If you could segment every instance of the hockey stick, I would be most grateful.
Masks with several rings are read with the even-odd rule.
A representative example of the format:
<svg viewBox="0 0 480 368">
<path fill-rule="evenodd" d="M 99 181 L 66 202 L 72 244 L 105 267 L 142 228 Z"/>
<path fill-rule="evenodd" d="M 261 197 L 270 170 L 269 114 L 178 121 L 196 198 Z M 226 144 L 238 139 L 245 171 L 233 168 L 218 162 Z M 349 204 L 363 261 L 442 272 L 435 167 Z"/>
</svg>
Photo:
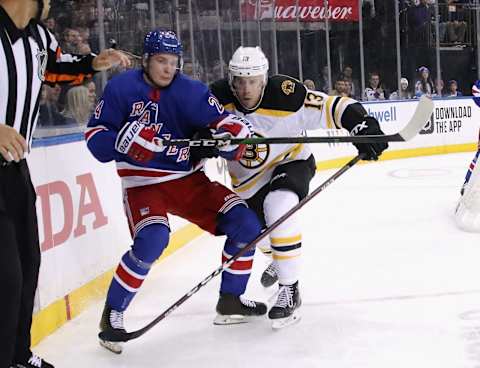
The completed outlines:
<svg viewBox="0 0 480 368">
<path fill-rule="evenodd" d="M 144 327 L 134 331 L 128 332 L 115 330 L 107 332 L 99 332 L 99 339 L 115 342 L 125 342 L 140 337 L 165 318 L 194 294 L 198 292 L 201 288 L 227 268 L 236 260 L 259 243 L 263 239 L 267 236 L 281 224 L 310 201 L 318 194 L 325 189 L 344 173 L 352 167 L 359 161 L 363 159 L 364 154 L 360 154 L 351 160 L 320 185 L 306 197 L 282 216 L 276 221 L 253 241 L 240 250 L 199 283 L 167 309 Z"/>
<path fill-rule="evenodd" d="M 179 139 L 163 140 L 158 142 L 159 147 L 175 145 L 197 147 L 211 147 L 222 146 L 230 144 L 286 144 L 309 143 L 368 143 L 391 142 L 401 142 L 411 140 L 423 128 L 430 118 L 434 105 L 432 100 L 426 96 L 422 96 L 412 117 L 403 129 L 397 133 L 389 135 L 368 135 L 346 136 L 301 137 L 276 137 L 264 138 L 258 137 L 243 139 L 239 138 L 235 139 L 200 139 L 196 140 L 188 139 Z"/>
</svg>

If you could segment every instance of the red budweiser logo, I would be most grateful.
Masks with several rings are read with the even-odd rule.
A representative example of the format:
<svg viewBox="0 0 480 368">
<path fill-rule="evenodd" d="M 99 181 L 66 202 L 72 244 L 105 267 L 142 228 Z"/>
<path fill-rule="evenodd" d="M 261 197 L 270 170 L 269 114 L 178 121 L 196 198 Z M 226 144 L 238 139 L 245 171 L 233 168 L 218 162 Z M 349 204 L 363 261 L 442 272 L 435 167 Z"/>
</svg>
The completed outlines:
<svg viewBox="0 0 480 368">
<path fill-rule="evenodd" d="M 275 14 L 275 21 L 284 22 L 296 21 L 298 13 L 299 21 L 306 22 L 315 22 L 322 21 L 327 17 L 330 21 L 341 22 L 358 21 L 358 0 L 329 0 L 325 8 L 323 0 L 298 0 L 298 8 L 296 5 L 296 0 L 242 0 L 242 18 L 246 20 L 271 19 Z"/>
</svg>

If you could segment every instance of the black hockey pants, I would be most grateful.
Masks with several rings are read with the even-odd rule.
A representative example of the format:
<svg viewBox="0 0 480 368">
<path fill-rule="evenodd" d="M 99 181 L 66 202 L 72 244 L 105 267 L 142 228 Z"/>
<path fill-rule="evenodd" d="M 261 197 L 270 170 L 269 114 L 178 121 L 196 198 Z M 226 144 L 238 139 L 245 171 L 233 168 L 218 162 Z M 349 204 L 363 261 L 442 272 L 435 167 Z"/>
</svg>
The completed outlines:
<svg viewBox="0 0 480 368">
<path fill-rule="evenodd" d="M 27 162 L 23 160 L 19 163 L 13 163 L 4 167 L 0 167 L 0 306 L 0 368 L 8 367 L 13 361 L 26 361 L 30 355 L 30 332 L 35 294 L 37 285 L 40 262 L 40 254 L 36 211 L 35 207 L 36 195 L 30 177 Z"/>
</svg>

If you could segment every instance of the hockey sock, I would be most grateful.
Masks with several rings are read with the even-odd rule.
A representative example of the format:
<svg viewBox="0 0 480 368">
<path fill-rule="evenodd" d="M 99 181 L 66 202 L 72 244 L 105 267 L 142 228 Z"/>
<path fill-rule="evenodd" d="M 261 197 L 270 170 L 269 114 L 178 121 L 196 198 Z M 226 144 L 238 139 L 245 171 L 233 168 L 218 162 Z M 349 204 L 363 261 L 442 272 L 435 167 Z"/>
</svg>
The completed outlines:
<svg viewBox="0 0 480 368">
<path fill-rule="evenodd" d="M 227 293 L 239 296 L 245 292 L 246 288 L 251 272 L 255 250 L 255 248 L 247 252 L 241 257 L 236 260 L 233 264 L 222 273 L 222 277 L 220 291 L 223 293 Z M 222 255 L 222 262 L 224 262 L 240 250 L 234 241 L 227 240 L 224 247 Z"/>
<path fill-rule="evenodd" d="M 128 251 L 123 255 L 119 264 L 115 272 L 107 294 L 107 303 L 113 310 L 121 311 L 125 311 L 138 290 L 141 286 L 153 263 L 161 254 L 168 243 L 169 235 L 169 229 L 165 225 L 157 224 L 153 224 L 144 228 L 136 235 L 132 249 Z"/>
<path fill-rule="evenodd" d="M 257 248 L 267 257 L 271 259 L 272 259 L 272 250 L 270 242 L 270 241 L 267 236 L 266 238 L 262 239 L 257 245 Z"/>
<path fill-rule="evenodd" d="M 280 284 L 290 285 L 297 281 L 300 267 L 301 243 L 301 234 L 297 216 L 293 215 L 276 228 L 270 235 L 274 262 L 276 263 L 279 280 Z M 298 195 L 288 190 L 276 190 L 267 194 L 264 203 L 264 210 L 267 227 L 272 224 L 299 202 Z"/>
<path fill-rule="evenodd" d="M 230 258 L 240 250 L 238 249 L 254 240 L 261 233 L 261 225 L 255 213 L 250 209 L 242 205 L 237 205 L 219 218 L 218 225 L 218 230 L 227 235 L 227 238 L 222 255 L 222 262 Z M 250 275 L 255 251 L 255 247 L 239 258 L 227 269 L 222 274 L 222 278 L 220 292 L 238 295 L 244 294 Z"/>
</svg>

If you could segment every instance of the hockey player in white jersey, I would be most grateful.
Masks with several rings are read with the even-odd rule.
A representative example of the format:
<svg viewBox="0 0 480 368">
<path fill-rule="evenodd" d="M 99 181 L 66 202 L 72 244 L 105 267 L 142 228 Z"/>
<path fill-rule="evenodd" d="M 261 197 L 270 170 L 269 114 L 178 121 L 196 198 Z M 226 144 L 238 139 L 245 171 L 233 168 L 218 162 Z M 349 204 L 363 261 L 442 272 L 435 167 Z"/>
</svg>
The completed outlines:
<svg viewBox="0 0 480 368">
<path fill-rule="evenodd" d="M 240 116 L 246 116 L 252 124 L 255 135 L 261 137 L 293 137 L 305 135 L 305 130 L 314 129 L 347 129 L 351 134 L 362 135 L 383 135 L 378 123 L 374 118 L 369 116 L 361 104 L 350 98 L 327 95 L 321 92 L 308 90 L 302 83 L 291 77 L 280 75 L 268 77 L 268 61 L 260 47 L 239 47 L 230 59 L 228 79 L 217 81 L 210 86 L 212 92 L 228 110 Z M 308 146 L 303 144 L 259 144 L 248 146 L 241 160 L 234 162 L 228 162 L 233 188 L 259 216 L 265 227 L 269 226 L 294 206 L 308 194 L 310 182 L 316 171 L 315 160 Z M 272 232 L 269 239 L 273 261 L 262 276 L 262 285 L 269 286 L 279 280 L 279 293 L 275 304 L 269 312 L 273 328 L 280 328 L 298 321 L 300 317 L 297 311 L 301 303 L 298 282 L 302 237 L 297 215 L 293 215 Z M 366 160 L 377 160 L 379 155 L 387 148 L 387 143 L 357 144 L 357 149 L 366 155 Z"/>
</svg>

